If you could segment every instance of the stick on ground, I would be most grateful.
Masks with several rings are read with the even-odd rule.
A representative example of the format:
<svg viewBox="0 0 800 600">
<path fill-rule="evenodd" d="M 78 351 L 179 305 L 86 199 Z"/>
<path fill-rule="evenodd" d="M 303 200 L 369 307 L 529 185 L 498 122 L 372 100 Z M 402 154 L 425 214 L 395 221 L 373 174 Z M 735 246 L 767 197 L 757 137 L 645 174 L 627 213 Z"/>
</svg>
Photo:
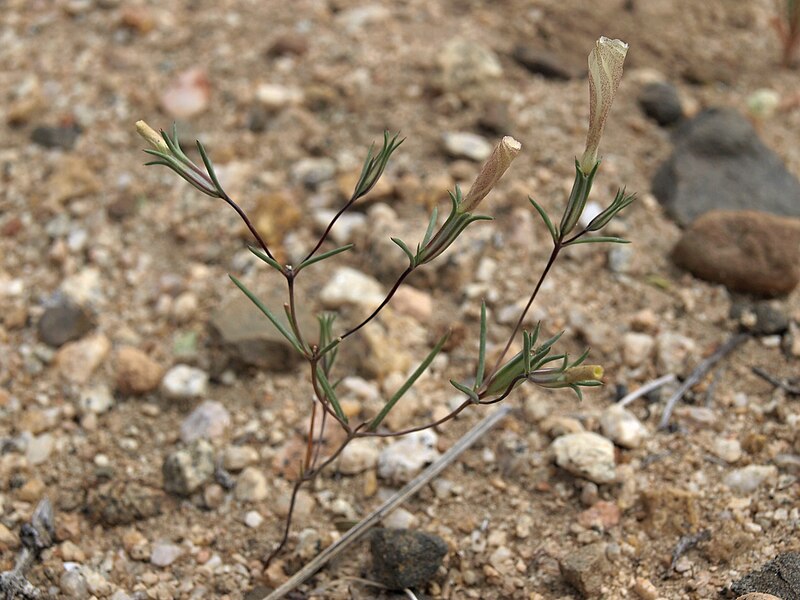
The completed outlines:
<svg viewBox="0 0 800 600">
<path fill-rule="evenodd" d="M 745 341 L 751 337 L 746 333 L 740 333 L 732 336 L 723 344 L 710 356 L 701 362 L 692 373 L 691 373 L 667 402 L 659 424 L 659 429 L 667 429 L 670 419 L 676 405 L 688 390 L 699 382 L 715 364 Z"/>
<path fill-rule="evenodd" d="M 508 406 L 503 406 L 485 417 L 462 437 L 438 459 L 394 495 L 356 525 L 278 588 L 261 600 L 278 600 L 300 585 L 336 556 L 362 537 L 364 533 L 435 478 L 464 452 L 505 417 L 512 409 Z"/>
</svg>

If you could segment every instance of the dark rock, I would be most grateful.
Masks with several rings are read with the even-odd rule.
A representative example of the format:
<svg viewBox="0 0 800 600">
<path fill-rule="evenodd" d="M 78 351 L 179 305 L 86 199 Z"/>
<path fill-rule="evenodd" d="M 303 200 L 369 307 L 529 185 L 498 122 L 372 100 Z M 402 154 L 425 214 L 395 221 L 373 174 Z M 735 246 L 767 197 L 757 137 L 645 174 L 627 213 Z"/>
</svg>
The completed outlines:
<svg viewBox="0 0 800 600">
<path fill-rule="evenodd" d="M 749 121 L 737 112 L 729 109 L 708 109 L 682 124 L 675 132 L 674 149 L 670 158 L 658 168 L 652 182 L 653 192 L 664 206 L 668 214 L 682 225 L 687 225 L 700 215 L 714 209 L 749 209 L 769 212 L 779 215 L 800 217 L 800 182 L 787 171 L 780 158 L 762 143 Z"/>
<path fill-rule="evenodd" d="M 561 574 L 565 581 L 578 590 L 583 597 L 593 597 L 597 595 L 602 586 L 604 578 L 609 566 L 605 551 L 606 543 L 598 542 L 582 547 L 574 552 L 568 553 L 559 563 Z"/>
<path fill-rule="evenodd" d="M 74 146 L 81 131 L 80 127 L 74 124 L 64 126 L 37 126 L 31 133 L 30 138 L 32 142 L 49 149 L 57 148 L 65 150 L 71 150 Z"/>
<path fill-rule="evenodd" d="M 82 337 L 94 328 L 94 323 L 90 314 L 82 308 L 68 301 L 64 301 L 45 310 L 38 323 L 38 333 L 40 340 L 52 347 L 59 347 L 68 342 L 76 340 Z"/>
<path fill-rule="evenodd" d="M 684 234 L 673 250 L 672 257 L 675 264 L 708 281 L 724 284 L 730 290 L 772 297 L 790 292 L 800 280 L 800 220 L 788 219 L 756 211 L 713 211 L 698 218 Z"/>
<path fill-rule="evenodd" d="M 789 318 L 783 306 L 775 301 L 762 301 L 752 302 L 745 300 L 740 300 L 733 303 L 730 314 L 731 318 L 739 321 L 744 329 L 756 335 L 772 335 L 784 333 L 789 328 Z"/>
<path fill-rule="evenodd" d="M 530 73 L 541 75 L 546 78 L 560 80 L 568 80 L 574 78 L 575 74 L 572 68 L 568 65 L 558 56 L 544 49 L 538 47 L 525 45 L 517 45 L 513 51 L 513 57 L 519 64 L 527 69 Z"/>
<path fill-rule="evenodd" d="M 243 296 L 234 299 L 224 305 L 213 315 L 209 324 L 211 332 L 213 351 L 212 373 L 216 375 L 229 367 L 240 370 L 252 367 L 270 371 L 285 371 L 295 367 L 300 357 L 286 339 L 276 330 L 263 313 L 247 298 Z M 276 316 L 282 314 L 278 297 L 271 303 L 269 298 L 261 298 Z M 300 320 L 304 321 L 301 313 Z M 304 330 L 312 331 L 306 327 Z"/>
<path fill-rule="evenodd" d="M 161 514 L 163 504 L 167 497 L 159 490 L 144 486 L 135 482 L 121 481 L 116 481 L 103 484 L 90 490 L 87 501 L 86 510 L 89 517 L 96 523 L 112 526 L 129 524 Z"/>
<path fill-rule="evenodd" d="M 800 552 L 786 552 L 778 556 L 764 565 L 757 571 L 753 571 L 732 584 L 732 591 L 739 595 L 756 592 L 772 594 L 784 600 L 800 600 Z"/>
<path fill-rule="evenodd" d="M 372 532 L 370 541 L 373 577 L 379 582 L 393 590 L 416 587 L 425 583 L 435 575 L 448 551 L 447 545 L 440 537 L 427 533 L 405 530 L 393 530 L 378 528 Z"/>
<path fill-rule="evenodd" d="M 262 133 L 267 129 L 270 118 L 270 112 L 263 105 L 259 104 L 251 107 L 248 111 L 245 120 L 245 124 L 248 130 L 254 133 Z"/>
<path fill-rule="evenodd" d="M 215 470 L 213 448 L 206 440 L 198 439 L 186 448 L 174 451 L 167 456 L 162 466 L 162 473 L 164 481 L 164 490 L 183 496 L 189 496 L 212 478 Z"/>
<path fill-rule="evenodd" d="M 308 50 L 309 45 L 308 40 L 304 35 L 298 33 L 290 32 L 279 35 L 273 42 L 267 51 L 267 57 L 277 57 L 289 55 L 300 56 L 304 55 Z"/>
<path fill-rule="evenodd" d="M 655 82 L 644 86 L 639 95 L 638 101 L 645 114 L 661 126 L 668 126 L 682 119 L 683 115 L 683 111 L 677 89 L 672 85 L 665 82 Z"/>
</svg>

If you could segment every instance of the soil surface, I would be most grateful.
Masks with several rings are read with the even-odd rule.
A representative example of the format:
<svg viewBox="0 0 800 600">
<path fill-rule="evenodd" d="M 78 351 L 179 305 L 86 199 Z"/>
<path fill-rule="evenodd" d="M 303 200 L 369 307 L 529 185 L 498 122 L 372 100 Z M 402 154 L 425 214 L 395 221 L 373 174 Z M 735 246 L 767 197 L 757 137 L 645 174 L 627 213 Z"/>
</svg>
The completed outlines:
<svg viewBox="0 0 800 600">
<path fill-rule="evenodd" d="M 589 120 L 585 57 L 600 34 L 630 43 L 625 74 L 600 147 L 603 160 L 591 197 L 604 205 L 623 184 L 639 198 L 611 227 L 633 243 L 623 250 L 590 244 L 564 253 L 543 288 L 532 313 L 548 336 L 565 329 L 559 348 L 576 355 L 591 345 L 591 362 L 605 366 L 605 387 L 589 389 L 581 403 L 568 391 L 522 387 L 506 400 L 518 409 L 405 507 L 393 523 L 442 536 L 450 552 L 419 598 L 715 598 L 736 580 L 780 553 L 798 549 L 800 448 L 798 400 L 751 372 L 755 365 L 782 379 L 797 375 L 797 358 L 788 358 L 779 335 L 754 336 L 718 364 L 680 403 L 666 432 L 657 427 L 670 387 L 627 406 L 647 431 L 633 448 L 615 446 L 616 479 L 599 485 L 556 466 L 551 441 L 564 433 L 601 430 L 602 414 L 625 393 L 670 372 L 681 379 L 739 329 L 729 310 L 738 297 L 676 269 L 668 255 L 682 233 L 649 192 L 651 176 L 671 151 L 669 132 L 643 115 L 636 98 L 645 83 L 665 80 L 677 86 L 686 114 L 713 105 L 746 111 L 753 92 L 768 87 L 780 101 L 776 114 L 755 121 L 760 135 L 795 175 L 800 175 L 798 72 L 779 66 L 780 46 L 770 25 L 775 2 L 629 0 L 589 3 L 572 0 L 244 1 L 7 0 L 0 7 L 0 437 L 0 541 L 2 570 L 12 568 L 19 546 L 18 533 L 43 495 L 53 501 L 58 542 L 28 574 L 30 581 L 55 597 L 168 598 L 260 598 L 400 486 L 368 470 L 351 476 L 329 469 L 302 499 L 286 551 L 266 570 L 262 562 L 280 537 L 295 459 L 302 452 L 312 395 L 306 372 L 295 363 L 217 367 L 219 351 L 209 325 L 219 308 L 241 294 L 226 276 L 233 273 L 280 311 L 282 278 L 247 253 L 250 236 L 229 206 L 198 193 L 163 167 L 147 167 L 134 124 L 139 118 L 166 129 L 175 121 L 185 148 L 202 139 L 227 190 L 254 219 L 279 258 L 293 261 L 319 237 L 325 212 L 338 210 L 369 146 L 386 129 L 406 137 L 376 191 L 353 209 L 368 219 L 353 230 L 354 250 L 308 271 L 297 282 L 304 313 L 321 309 L 320 291 L 343 264 L 373 276 L 386 291 L 404 266 L 401 250 L 384 243 L 394 234 L 416 244 L 436 203 L 445 212 L 448 188 L 469 186 L 481 162 L 447 155 L 442 135 L 467 130 L 493 143 L 506 133 L 522 141 L 523 152 L 481 209 L 496 220 L 474 225 L 439 262 L 406 282 L 417 290 L 343 350 L 336 377 L 351 376 L 345 397 L 354 415 L 368 416 L 450 326 L 455 336 L 389 425 L 396 430 L 437 419 L 459 394 L 447 383 L 474 375 L 481 297 L 490 308 L 489 355 L 501 349 L 551 250 L 550 238 L 526 198 L 530 194 L 555 216 L 569 191 Z M 161 468 L 168 455 L 188 446 L 180 426 L 205 399 L 219 402 L 230 413 L 209 436 L 216 462 L 244 447 L 226 470 L 183 497 L 166 490 Z M 293 598 L 372 598 L 386 593 L 352 578 L 370 578 L 368 543 L 360 543 L 298 589 Z M 498 64 L 473 77 L 448 71 L 448 49 L 455 39 L 490 50 Z M 159 375 L 182 363 L 212 375 L 199 397 L 165 391 Z M 516 46 L 547 52 L 571 78 L 554 79 L 531 73 L 513 57 Z M 81 310 L 63 340 L 44 339 L 41 315 L 67 301 Z M 447 449 L 491 407 L 473 408 L 437 430 L 439 451 Z M 150 359 L 121 375 L 120 348 L 135 347 Z M 791 321 L 800 322 L 800 294 L 796 291 L 775 304 Z M 356 323 L 369 313 L 359 304 L 343 306 L 337 328 Z M 586 569 L 569 561 L 598 550 Z M 673 560 L 676 546 L 693 538 L 698 542 Z M 380 439 L 369 449 L 382 451 L 392 440 Z"/>
</svg>

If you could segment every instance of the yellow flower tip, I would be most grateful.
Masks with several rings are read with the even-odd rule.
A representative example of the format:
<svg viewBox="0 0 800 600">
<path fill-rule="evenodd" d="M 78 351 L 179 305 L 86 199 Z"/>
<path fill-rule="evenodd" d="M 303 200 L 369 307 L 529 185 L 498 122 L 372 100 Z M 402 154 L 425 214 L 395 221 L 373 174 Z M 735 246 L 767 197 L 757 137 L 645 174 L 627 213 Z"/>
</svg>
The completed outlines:
<svg viewBox="0 0 800 600">
<path fill-rule="evenodd" d="M 598 365 L 582 365 L 570 368 L 565 371 L 565 383 L 576 383 L 584 381 L 602 381 L 604 370 L 602 366 Z"/>
<path fill-rule="evenodd" d="M 495 186 L 520 152 L 522 144 L 511 136 L 504 136 L 495 147 L 469 190 L 462 201 L 461 212 L 472 212 Z"/>
<path fill-rule="evenodd" d="M 162 136 L 153 129 L 143 120 L 136 121 L 136 129 L 138 134 L 157 150 L 165 153 L 169 153 L 169 149 Z"/>
</svg>

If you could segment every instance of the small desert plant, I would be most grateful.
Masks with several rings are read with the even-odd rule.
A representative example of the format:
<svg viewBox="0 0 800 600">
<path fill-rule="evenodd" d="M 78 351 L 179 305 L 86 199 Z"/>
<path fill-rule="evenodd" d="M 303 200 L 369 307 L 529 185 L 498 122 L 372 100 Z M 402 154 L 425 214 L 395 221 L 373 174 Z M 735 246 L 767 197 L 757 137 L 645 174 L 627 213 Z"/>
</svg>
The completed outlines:
<svg viewBox="0 0 800 600">
<path fill-rule="evenodd" d="M 779 0 L 778 14 L 773 18 L 771 22 L 779 37 L 782 47 L 781 63 L 785 67 L 790 67 L 794 60 L 800 40 L 800 0 Z"/>
<path fill-rule="evenodd" d="M 295 498 L 301 487 L 313 481 L 354 439 L 371 436 L 399 436 L 444 424 L 470 406 L 499 403 L 524 382 L 547 388 L 570 388 L 581 398 L 581 388 L 601 385 L 602 367 L 584 364 L 588 350 L 574 360 L 555 349 L 561 334 L 542 341 L 539 327 L 522 333 L 522 350 L 510 359 L 506 358 L 526 315 L 562 250 L 577 244 L 626 241 L 596 234 L 634 199 L 622 189 L 608 206 L 584 226 L 579 225 L 599 166 L 598 149 L 608 113 L 621 78 L 627 44 L 601 37 L 589 56 L 590 120 L 585 152 L 575 164 L 575 180 L 560 220 L 555 222 L 535 200 L 528 199 L 542 219 L 552 239 L 553 249 L 502 352 L 491 367 L 487 367 L 487 312 L 485 303 L 481 305 L 478 348 L 474 379 L 466 382 L 449 381 L 465 398 L 453 411 L 436 421 L 400 431 L 388 431 L 381 427 L 384 419 L 443 349 L 448 335 L 444 335 L 373 419 L 358 423 L 351 422 L 339 403 L 334 367 L 338 350 L 350 337 L 377 317 L 409 275 L 440 257 L 469 225 L 491 218 L 475 212 L 521 150 L 521 145 L 511 137 L 502 138 L 465 195 L 458 187 L 450 194 L 449 212 L 442 222 L 435 207 L 420 242 L 412 246 L 399 239 L 392 239 L 408 258 L 408 264 L 378 307 L 356 325 L 344 331 L 335 331 L 333 314 L 320 314 L 318 338 L 311 340 L 303 336 L 297 318 L 299 300 L 294 290 L 297 279 L 306 269 L 352 249 L 352 244 L 324 250 L 330 233 L 339 218 L 374 187 L 402 140 L 386 132 L 380 149 L 370 148 L 352 195 L 331 220 L 321 237 L 298 264 L 281 264 L 245 213 L 220 185 L 212 163 L 200 141 L 196 143 L 203 166 L 196 164 L 182 151 L 176 131 L 157 133 L 143 122 L 136 123 L 139 133 L 154 147 L 145 151 L 156 158 L 150 164 L 165 165 L 206 195 L 224 200 L 240 215 L 259 245 L 249 250 L 284 278 L 287 288 L 285 320 L 276 315 L 232 274 L 231 279 L 308 363 L 308 373 L 315 397 L 311 410 L 306 449 L 299 476 L 295 482 L 289 512 L 280 542 L 268 561 L 280 551 L 287 541 Z M 344 440 L 329 456 L 321 456 L 321 432 L 332 422 L 346 433 Z"/>
</svg>

